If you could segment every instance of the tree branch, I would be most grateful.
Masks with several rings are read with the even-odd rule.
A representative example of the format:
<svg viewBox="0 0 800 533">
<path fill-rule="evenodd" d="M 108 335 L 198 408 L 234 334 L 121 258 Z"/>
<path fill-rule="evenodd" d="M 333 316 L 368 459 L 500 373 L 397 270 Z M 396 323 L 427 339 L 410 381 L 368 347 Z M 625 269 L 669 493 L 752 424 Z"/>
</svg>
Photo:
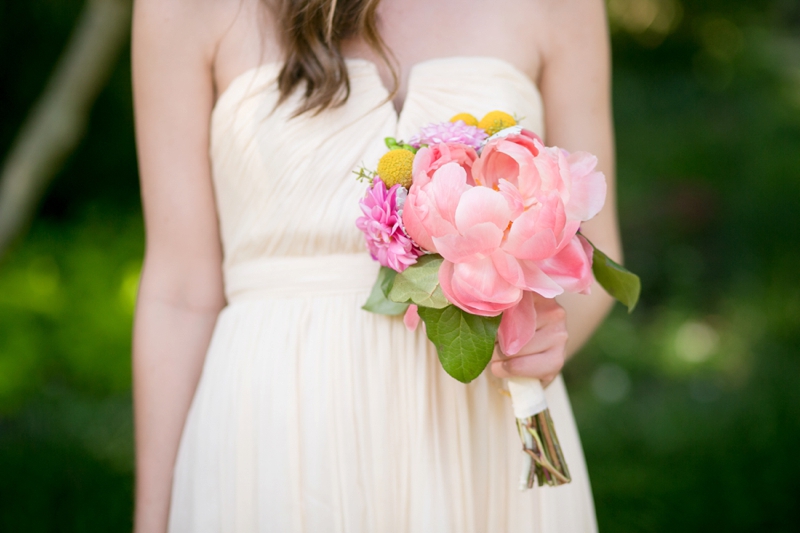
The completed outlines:
<svg viewBox="0 0 800 533">
<path fill-rule="evenodd" d="M 83 139 L 92 105 L 106 84 L 129 35 L 131 15 L 131 0 L 88 0 L 63 54 L 55 68 L 44 91 L 22 126 L 6 158 L 0 177 L 0 259 L 4 255 L 13 241 L 23 230 L 30 220 L 49 183 L 61 168 L 64 161 Z"/>
</svg>

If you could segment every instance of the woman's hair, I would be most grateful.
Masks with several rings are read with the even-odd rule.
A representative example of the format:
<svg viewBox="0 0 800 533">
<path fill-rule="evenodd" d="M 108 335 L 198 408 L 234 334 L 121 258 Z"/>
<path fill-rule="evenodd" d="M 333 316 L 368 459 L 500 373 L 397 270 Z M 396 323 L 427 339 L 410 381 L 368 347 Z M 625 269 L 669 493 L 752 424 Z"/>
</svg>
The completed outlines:
<svg viewBox="0 0 800 533">
<path fill-rule="evenodd" d="M 274 26 L 278 32 L 284 56 L 284 62 L 278 78 L 279 104 L 283 103 L 299 86 L 304 87 L 304 99 L 296 111 L 295 116 L 310 111 L 318 113 L 326 109 L 342 105 L 350 95 L 350 84 L 347 67 L 341 48 L 342 41 L 349 38 L 362 38 L 383 60 L 391 70 L 395 89 L 398 81 L 396 72 L 391 64 L 388 50 L 377 29 L 376 12 L 380 0 L 263 0 L 274 13 Z"/>
</svg>

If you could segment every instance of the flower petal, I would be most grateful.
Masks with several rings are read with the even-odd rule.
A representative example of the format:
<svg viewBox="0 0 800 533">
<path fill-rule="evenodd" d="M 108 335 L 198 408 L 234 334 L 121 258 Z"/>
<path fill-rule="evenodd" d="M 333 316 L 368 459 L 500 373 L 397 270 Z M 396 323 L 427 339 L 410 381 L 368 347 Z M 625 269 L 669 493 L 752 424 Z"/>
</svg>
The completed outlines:
<svg viewBox="0 0 800 533">
<path fill-rule="evenodd" d="M 448 163 L 435 171 L 430 187 L 439 216 L 444 220 L 451 224 L 455 225 L 455 214 L 461 197 L 469 188 L 466 182 L 467 175 L 465 170 L 456 163 Z"/>
<path fill-rule="evenodd" d="M 538 293 L 545 297 L 552 298 L 564 292 L 562 288 L 538 267 L 535 262 L 517 259 L 499 249 L 491 257 L 494 266 L 500 276 L 506 281 L 517 288 Z"/>
<path fill-rule="evenodd" d="M 473 187 L 463 193 L 460 197 L 455 214 L 455 225 L 463 235 L 471 228 L 484 223 L 491 223 L 501 232 L 506 229 L 510 221 L 511 214 L 508 203 L 500 192 L 486 187 Z"/>
<path fill-rule="evenodd" d="M 557 252 L 563 240 L 563 234 L 566 222 L 566 216 L 563 203 L 558 193 L 552 191 L 541 203 L 533 206 L 519 216 L 514 222 L 508 234 L 504 249 L 519 259 L 539 261 L 549 258 Z M 577 225 L 573 231 L 577 231 Z"/>
<path fill-rule="evenodd" d="M 491 223 L 482 223 L 471 227 L 462 235 L 453 233 L 439 237 L 433 237 L 433 243 L 440 254 L 449 261 L 457 263 L 471 262 L 488 256 L 498 248 L 503 238 L 503 232 Z"/>
<path fill-rule="evenodd" d="M 500 153 L 497 148 L 497 143 L 503 142 L 502 139 L 491 145 L 485 146 L 480 156 L 473 166 L 472 170 L 474 179 L 477 185 L 481 185 L 490 188 L 497 186 L 501 178 L 506 179 L 516 184 L 516 177 L 519 171 L 519 166 L 515 160 L 506 154 Z"/>
<path fill-rule="evenodd" d="M 523 280 L 522 288 L 535 292 L 546 298 L 552 298 L 563 293 L 564 289 L 541 268 L 536 262 L 521 260 L 519 264 L 522 272 Z"/>
<path fill-rule="evenodd" d="M 567 246 L 572 239 L 577 233 L 580 229 L 580 221 L 574 220 L 569 220 L 565 225 L 561 235 L 561 241 L 558 245 L 556 253 L 560 252 L 563 248 Z"/>
<path fill-rule="evenodd" d="M 428 173 L 428 171 L 434 159 L 434 154 L 430 147 L 424 147 L 419 149 L 414 158 L 412 165 L 413 184 L 421 187 L 428 184 L 431 179 Z"/>
<path fill-rule="evenodd" d="M 563 195 L 568 194 L 565 187 L 561 174 L 561 170 L 559 166 L 559 158 L 562 154 L 558 148 L 546 147 L 542 145 L 540 148 L 539 154 L 535 159 L 535 165 L 537 169 L 540 180 L 540 190 L 545 192 L 556 191 Z"/>
<path fill-rule="evenodd" d="M 534 336 L 536 329 L 536 321 L 535 298 L 531 292 L 525 291 L 519 303 L 515 306 L 504 311 L 498 332 L 498 340 L 502 352 L 507 355 L 516 355 Z"/>
<path fill-rule="evenodd" d="M 494 252 L 491 257 L 494 266 L 500 276 L 509 283 L 519 288 L 523 288 L 525 284 L 522 270 L 516 258 L 500 249 Z"/>
<path fill-rule="evenodd" d="M 450 302 L 462 309 L 470 313 L 482 316 L 496 316 L 508 308 L 516 304 L 522 296 L 522 291 L 512 286 L 503 280 L 492 267 L 491 260 L 487 258 L 473 263 L 455 264 L 445 260 L 439 270 L 439 281 L 445 295 Z"/>
<path fill-rule="evenodd" d="M 441 143 L 422 148 L 416 154 L 412 168 L 413 182 L 423 186 L 430 182 L 435 171 L 446 164 L 454 162 L 460 165 L 467 174 L 467 184 L 474 185 L 471 174 L 472 163 L 479 157 L 472 147 L 456 143 Z"/>
<path fill-rule="evenodd" d="M 577 152 L 570 155 L 567 159 L 570 177 L 569 190 L 569 200 L 566 206 L 566 212 L 569 219 L 584 221 L 589 220 L 599 213 L 605 202 L 607 191 L 607 186 L 604 174 L 595 170 L 598 161 L 595 156 L 585 152 Z"/>
<path fill-rule="evenodd" d="M 540 223 L 540 219 L 547 218 L 547 213 L 543 213 L 543 208 L 540 204 L 524 212 L 515 220 L 508 233 L 506 241 L 503 245 L 503 249 L 518 259 L 539 260 L 547 258 L 556 253 L 558 243 L 552 228 Z"/>
<path fill-rule="evenodd" d="M 505 199 L 511 212 L 510 217 L 513 220 L 520 216 L 524 210 L 524 200 L 518 188 L 508 181 L 500 178 L 498 186 L 499 191 Z"/>
<path fill-rule="evenodd" d="M 411 304 L 404 315 L 404 323 L 409 331 L 413 331 L 417 328 L 420 321 L 420 317 L 418 313 L 418 309 L 417 305 Z"/>
<path fill-rule="evenodd" d="M 550 259 L 538 263 L 544 273 L 566 291 L 588 294 L 593 281 L 592 266 L 592 247 L 585 238 L 575 235 L 564 249 Z"/>
<path fill-rule="evenodd" d="M 503 154 L 513 159 L 516 164 L 516 171 L 512 174 L 507 174 L 515 179 L 506 179 L 516 184 L 523 196 L 527 198 L 536 194 L 540 188 L 540 179 L 538 171 L 534 162 L 535 159 L 533 154 L 528 146 L 508 141 L 504 141 L 498 145 L 498 153 Z M 503 174 L 499 177 L 505 177 Z"/>
<path fill-rule="evenodd" d="M 428 218 L 430 209 L 426 204 L 427 194 L 423 192 L 422 188 L 414 183 L 405 204 L 402 215 L 403 225 L 406 232 L 421 248 L 430 252 L 437 252 L 431 236 L 423 221 Z"/>
</svg>

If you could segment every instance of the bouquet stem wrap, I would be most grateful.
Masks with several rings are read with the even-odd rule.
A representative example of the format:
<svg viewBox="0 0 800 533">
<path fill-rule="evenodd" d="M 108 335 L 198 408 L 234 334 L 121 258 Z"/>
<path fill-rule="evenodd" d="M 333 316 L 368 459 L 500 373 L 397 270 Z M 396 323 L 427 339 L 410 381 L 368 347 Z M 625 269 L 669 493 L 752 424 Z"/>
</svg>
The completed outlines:
<svg viewBox="0 0 800 533">
<path fill-rule="evenodd" d="M 569 483 L 571 479 L 567 465 L 563 455 L 547 405 L 542 384 L 538 379 L 528 378 L 509 378 L 508 385 L 518 430 L 523 446 L 523 462 L 520 480 L 520 490 L 531 489 L 537 479 L 539 487 L 544 484 L 555 486 Z"/>
</svg>

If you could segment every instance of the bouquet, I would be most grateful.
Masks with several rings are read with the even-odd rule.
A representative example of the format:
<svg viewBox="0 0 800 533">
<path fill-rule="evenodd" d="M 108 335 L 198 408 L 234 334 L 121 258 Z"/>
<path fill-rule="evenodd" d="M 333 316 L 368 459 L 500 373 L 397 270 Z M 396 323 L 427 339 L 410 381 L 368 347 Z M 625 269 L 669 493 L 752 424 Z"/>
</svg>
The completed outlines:
<svg viewBox="0 0 800 533">
<path fill-rule="evenodd" d="M 465 112 L 444 123 L 426 125 L 407 142 L 386 138 L 387 150 L 374 171 L 362 168 L 356 173 L 370 184 L 360 204 L 363 215 L 356 222 L 374 259 L 382 264 L 377 281 L 363 309 L 376 313 L 403 316 L 406 326 L 413 330 L 421 320 L 446 372 L 465 384 L 479 376 L 491 360 L 496 343 L 505 355 L 516 355 L 534 335 L 536 317 L 534 293 L 550 299 L 566 292 L 588 294 L 594 279 L 632 311 L 639 296 L 640 280 L 594 247 L 580 232 L 580 224 L 597 215 L 606 200 L 606 177 L 596 169 L 597 158 L 585 152 L 570 153 L 556 147 L 547 147 L 535 133 L 519 127 L 514 116 L 495 110 L 479 120 Z M 571 481 L 539 379 L 511 378 L 507 381 L 524 453 L 520 488 L 525 489 L 537 484 L 559 485 Z"/>
</svg>

